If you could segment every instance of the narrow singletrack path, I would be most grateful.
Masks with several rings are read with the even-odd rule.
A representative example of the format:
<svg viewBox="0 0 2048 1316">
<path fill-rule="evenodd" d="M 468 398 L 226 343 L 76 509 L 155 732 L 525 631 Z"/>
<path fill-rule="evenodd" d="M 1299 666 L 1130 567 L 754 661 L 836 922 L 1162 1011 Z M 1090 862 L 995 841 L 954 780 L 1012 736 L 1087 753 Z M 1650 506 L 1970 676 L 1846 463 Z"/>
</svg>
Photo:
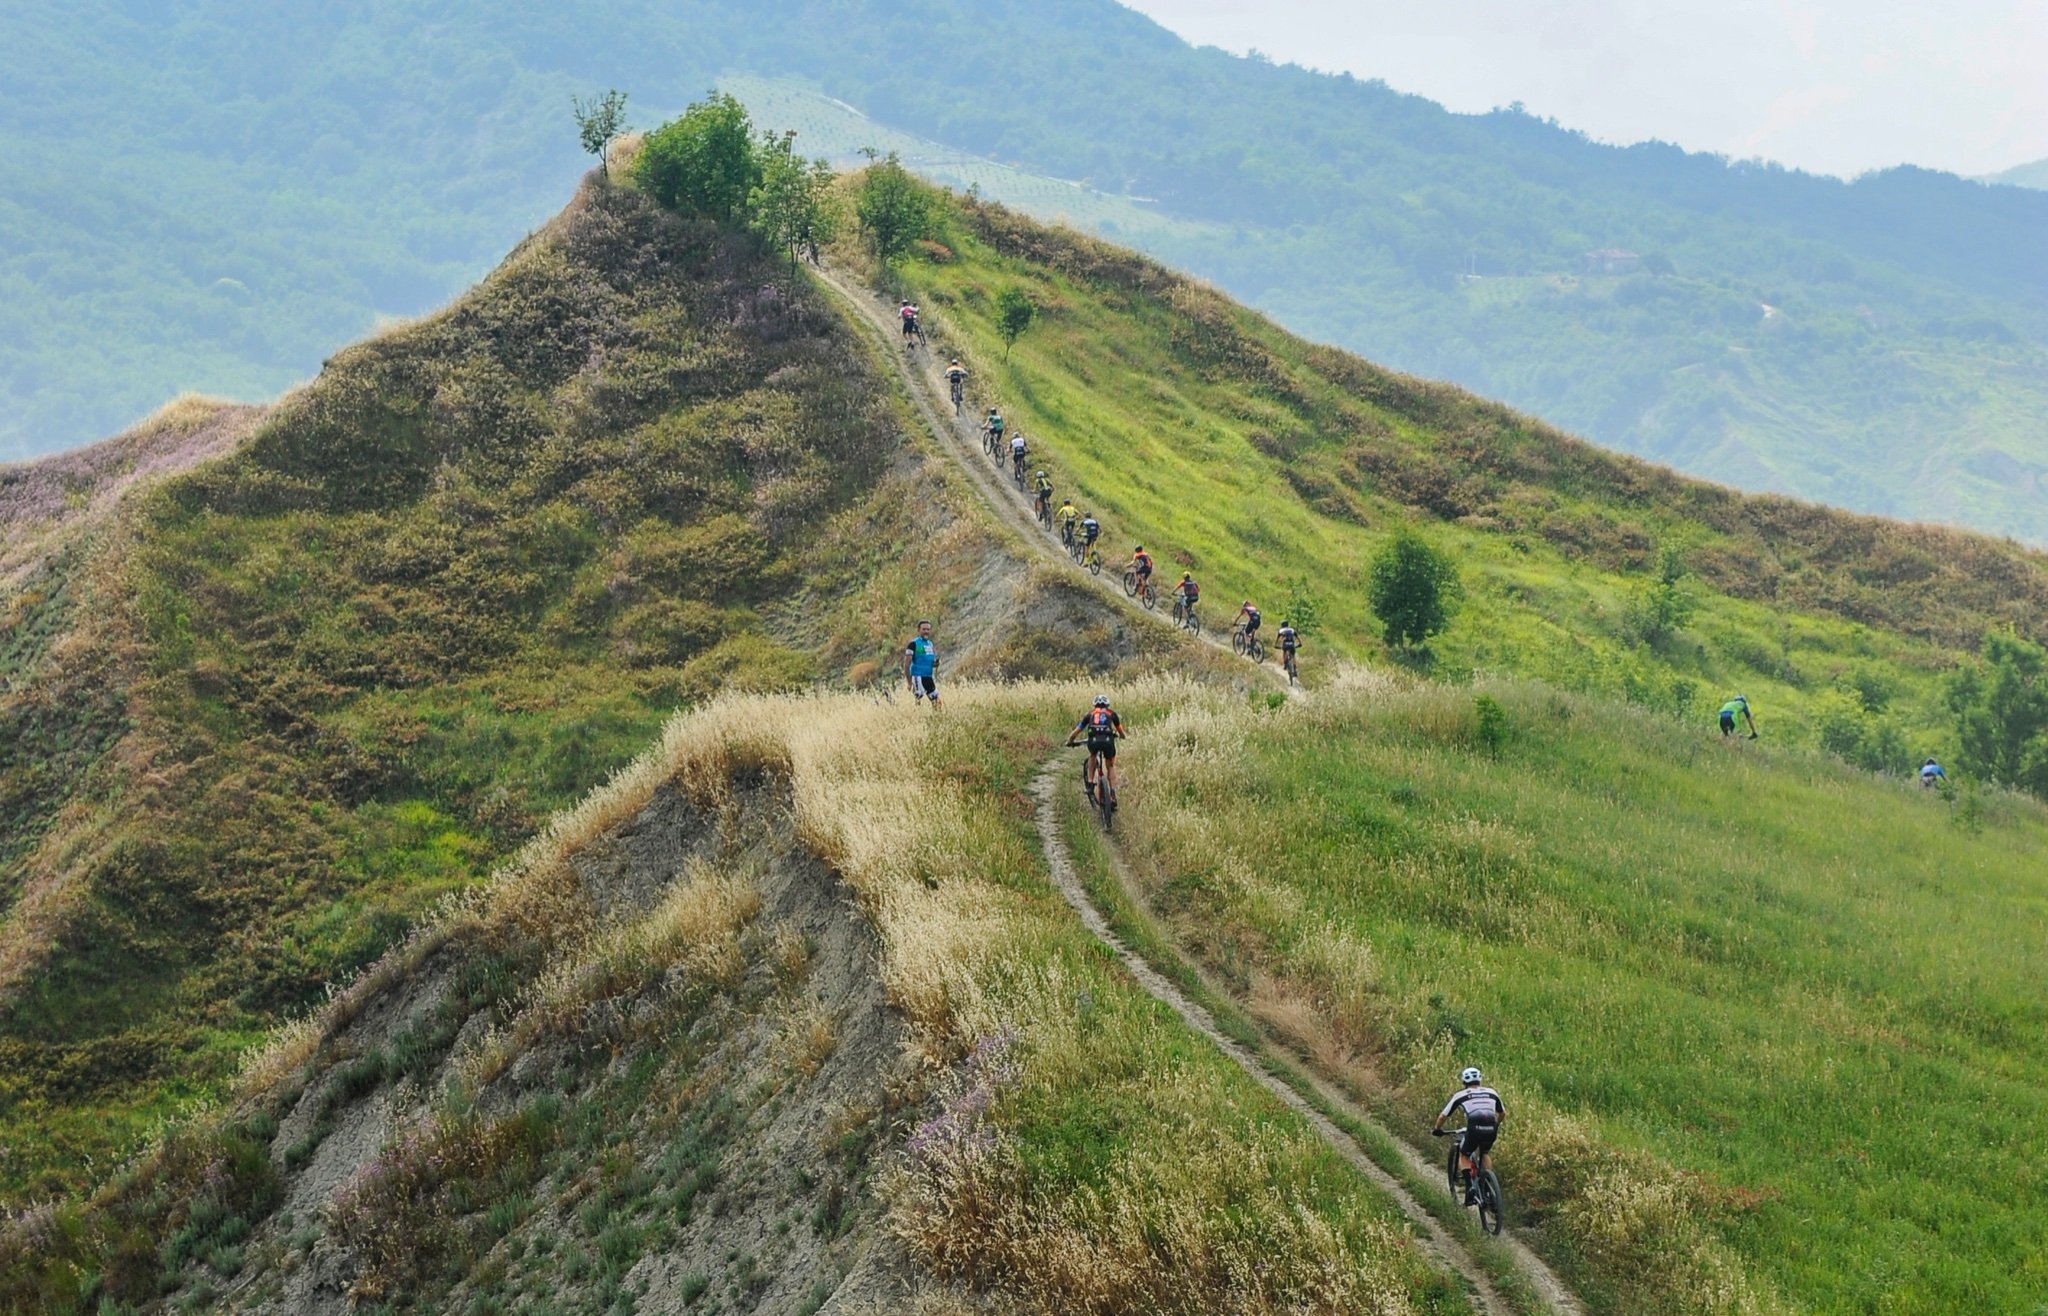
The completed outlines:
<svg viewBox="0 0 2048 1316">
<path fill-rule="evenodd" d="M 1470 1284 L 1475 1305 L 1490 1316 L 1514 1316 L 1515 1308 L 1493 1286 L 1475 1256 L 1432 1215 L 1399 1180 L 1369 1158 L 1358 1143 L 1290 1085 L 1269 1071 L 1258 1055 L 1223 1033 L 1213 1018 L 1127 944 L 1113 930 L 1087 894 L 1061 833 L 1055 795 L 1062 782 L 1073 783 L 1057 758 L 1048 762 L 1032 783 L 1037 831 L 1054 883 L 1090 933 L 1117 955 L 1137 983 L 1215 1046 L 1272 1095 L 1303 1118 L 1335 1153 L 1357 1169 L 1392 1199 L 1414 1227 L 1417 1243 L 1444 1271 Z M 1495 1242 L 1505 1248 L 1521 1277 L 1547 1307 L 1561 1316 L 1583 1316 L 1581 1305 L 1554 1273 L 1522 1243 L 1505 1232 Z M 1378 1122 L 1319 1076 L 1304 1070 L 1320 1101 L 1361 1125 L 1380 1130 Z M 1431 1182 L 1443 1172 L 1397 1138 L 1387 1137 L 1423 1182 Z M 1105 848 L 1120 883 L 1136 908 L 1143 908 L 1112 841 Z"/>
<path fill-rule="evenodd" d="M 1113 569 L 1106 554 L 1102 575 L 1091 575 L 1073 561 L 1057 539 L 1037 523 L 1030 498 L 1014 489 L 1006 470 L 987 459 L 980 444 L 980 433 L 967 416 L 953 417 L 939 351 L 929 337 L 914 362 L 903 349 L 895 308 L 843 270 L 817 265 L 811 272 L 878 336 L 882 352 L 892 364 L 911 401 L 930 432 L 995 515 L 1027 540 L 1034 550 L 1101 593 L 1128 613 L 1185 634 L 1171 616 L 1169 600 L 1162 598 L 1158 611 L 1149 611 L 1123 593 L 1120 562 Z M 1259 673 L 1261 679 L 1287 687 L 1285 672 L 1273 661 L 1252 664 L 1232 651 L 1227 630 L 1220 635 L 1210 629 L 1198 638 Z M 1306 694 L 1305 688 L 1297 685 L 1289 693 Z"/>
</svg>

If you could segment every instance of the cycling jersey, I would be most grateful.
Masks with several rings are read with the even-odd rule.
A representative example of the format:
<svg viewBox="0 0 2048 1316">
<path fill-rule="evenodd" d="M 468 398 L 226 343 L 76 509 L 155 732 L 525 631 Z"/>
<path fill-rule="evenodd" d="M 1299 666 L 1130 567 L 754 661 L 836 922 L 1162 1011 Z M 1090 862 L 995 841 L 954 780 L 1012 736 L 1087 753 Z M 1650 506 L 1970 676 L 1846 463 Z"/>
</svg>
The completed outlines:
<svg viewBox="0 0 2048 1316">
<path fill-rule="evenodd" d="M 1027 451 L 1027 444 L 1025 438 L 1020 434 L 1011 439 L 1010 444 L 1013 457 L 1023 460 Z"/>
<path fill-rule="evenodd" d="M 987 427 L 997 435 L 1001 434 L 1005 425 L 1004 420 L 999 415 L 991 414 L 987 422 Z"/>
<path fill-rule="evenodd" d="M 1139 553 L 1134 556 L 1134 566 L 1138 574 L 1142 576 L 1148 576 L 1153 571 L 1153 563 L 1148 554 Z"/>
<path fill-rule="evenodd" d="M 1928 763 L 1922 767 L 1920 774 L 1923 784 L 1931 784 L 1938 780 L 1946 780 L 1946 773 L 1937 763 Z"/>
<path fill-rule="evenodd" d="M 1290 626 L 1283 626 L 1277 633 L 1278 640 L 1283 650 L 1291 651 L 1297 648 L 1298 642 L 1298 637 L 1296 629 Z"/>
<path fill-rule="evenodd" d="M 1258 629 L 1262 619 L 1259 609 L 1248 607 L 1242 610 L 1245 620 L 1248 629 Z"/>
<path fill-rule="evenodd" d="M 1193 579 L 1185 579 L 1178 583 L 1177 589 L 1190 604 L 1198 601 L 1200 592 L 1198 584 Z"/>
<path fill-rule="evenodd" d="M 964 368 L 956 366 L 948 369 L 945 373 L 949 381 L 956 384 L 963 382 L 967 374 Z"/>
<path fill-rule="evenodd" d="M 910 660 L 910 675 L 914 677 L 929 677 L 935 675 L 935 649 L 932 641 L 928 638 L 921 636 L 911 639 L 904 651 Z"/>
<path fill-rule="evenodd" d="M 1092 708 L 1077 724 L 1075 730 L 1077 734 L 1085 733 L 1092 749 L 1098 747 L 1096 742 L 1110 740 L 1122 732 L 1119 715 L 1112 708 Z"/>
<path fill-rule="evenodd" d="M 1079 516 L 1078 510 L 1070 504 L 1063 504 L 1056 514 L 1061 521 L 1071 527 Z"/>
<path fill-rule="evenodd" d="M 1091 543 L 1099 536 L 1100 530 L 1099 522 L 1090 517 L 1082 520 L 1081 527 L 1085 542 Z"/>
<path fill-rule="evenodd" d="M 1482 1125 L 1497 1126 L 1504 1111 L 1504 1103 L 1497 1092 L 1490 1087 L 1474 1086 L 1462 1090 L 1452 1096 L 1438 1117 L 1438 1125 L 1446 1120 L 1456 1111 L 1462 1108 L 1468 1125 Z"/>
<path fill-rule="evenodd" d="M 1747 711 L 1747 705 L 1746 700 L 1738 698 L 1723 705 L 1719 714 L 1725 719 L 1731 719 Z"/>
<path fill-rule="evenodd" d="M 917 319 L 919 312 L 917 308 L 913 305 L 906 304 L 901 308 L 900 313 L 904 321 L 909 322 L 913 322 Z"/>
</svg>

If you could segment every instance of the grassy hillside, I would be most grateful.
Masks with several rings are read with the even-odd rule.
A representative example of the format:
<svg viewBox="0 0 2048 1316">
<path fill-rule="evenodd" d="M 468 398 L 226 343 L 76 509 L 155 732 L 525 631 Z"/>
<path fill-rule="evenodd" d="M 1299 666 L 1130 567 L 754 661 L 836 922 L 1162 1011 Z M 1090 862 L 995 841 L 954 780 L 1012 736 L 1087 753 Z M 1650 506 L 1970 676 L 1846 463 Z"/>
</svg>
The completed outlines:
<svg viewBox="0 0 2048 1316">
<path fill-rule="evenodd" d="M 1820 1313 L 2030 1310 L 2048 1295 L 2048 1219 L 2026 1132 L 2043 1113 L 2041 1034 L 2048 813 L 2032 801 L 1999 795 L 1967 819 L 1916 787 L 1875 780 L 1808 753 L 1735 749 L 1652 715 L 1519 682 L 1481 687 L 1506 710 L 1506 738 L 1494 746 L 1480 733 L 1472 692 L 1373 680 L 1273 712 L 1181 705 L 1128 744 L 1125 842 L 1144 895 L 1186 945 L 1261 1016 L 1370 1094 L 1403 1132 L 1423 1133 L 1462 1065 L 1480 1064 L 1511 1105 L 1499 1164 L 1522 1217 L 1604 1310 L 1734 1311 L 1771 1304 Z"/>
<path fill-rule="evenodd" d="M 1135 987 L 1074 922 L 1048 882 L 1022 789 L 1064 717 L 1094 686 L 957 687 L 946 718 L 860 698 L 730 698 L 670 723 L 654 751 L 564 816 L 486 891 L 448 912 L 258 1058 L 225 1108 L 185 1127 L 90 1204 L 33 1212 L 0 1226 L 0 1305 L 54 1315 L 166 1301 L 190 1308 L 297 1310 L 381 1302 L 427 1310 L 1006 1311 L 1197 1313 L 1215 1311 L 1402 1316 L 1469 1311 L 1456 1281 L 1430 1269 L 1384 1201 L 1287 1111 Z M 1147 703 L 1185 703 L 1192 686 L 1148 682 Z"/>
<path fill-rule="evenodd" d="M 380 953 L 438 901 L 482 878 L 541 824 L 635 754 L 672 710 L 717 690 L 799 687 L 887 657 L 917 616 L 940 612 L 948 673 L 999 659 L 1014 671 L 1063 674 L 1115 659 L 1084 616 L 1017 571 L 915 446 L 860 336 L 743 240 L 666 216 L 627 190 L 597 190 L 514 255 L 485 285 L 443 314 L 340 353 L 317 382 L 286 400 L 231 454 L 131 493 L 113 529 L 88 543 L 49 535 L 47 560 L 8 583 L 0 831 L 0 1188 L 14 1200 L 75 1186 L 169 1112 L 218 1087 L 242 1046 Z M 54 497 L 68 466 L 35 467 L 7 487 Z M 1060 627 L 1054 642 L 1009 645 L 1027 613 Z M 73 465 L 120 465 L 120 445 Z"/>
<path fill-rule="evenodd" d="M 1870 766 L 1895 772 L 1949 746 L 1938 678 L 1995 627 L 2040 636 L 2048 622 L 2048 560 L 2003 541 L 1830 511 L 1780 498 L 1747 496 L 1593 448 L 1509 410 L 1297 340 L 1203 286 L 1124 251 L 1028 221 L 998 205 L 942 201 L 938 249 L 913 256 L 895 274 L 974 369 L 977 406 L 997 401 L 1069 489 L 1104 520 L 1112 556 L 1145 542 L 1165 569 L 1192 568 L 1206 588 L 1211 621 L 1221 625 L 1247 595 L 1277 622 L 1297 596 L 1315 599 L 1323 621 L 1304 660 L 1386 657 L 1365 599 L 1365 565 L 1394 527 L 1417 524 L 1461 563 L 1468 593 L 1463 612 L 1429 655 L 1439 673 L 1515 672 L 1575 690 L 1610 693 L 1703 724 L 1729 695 L 1750 694 L 1773 739 L 1830 743 Z M 1673 634 L 1646 633 L 1632 615 L 1670 550 L 1680 559 L 1697 613 Z M 1038 320 L 1007 355 L 994 327 L 995 298 L 1019 288 L 1041 308 Z"/>
</svg>

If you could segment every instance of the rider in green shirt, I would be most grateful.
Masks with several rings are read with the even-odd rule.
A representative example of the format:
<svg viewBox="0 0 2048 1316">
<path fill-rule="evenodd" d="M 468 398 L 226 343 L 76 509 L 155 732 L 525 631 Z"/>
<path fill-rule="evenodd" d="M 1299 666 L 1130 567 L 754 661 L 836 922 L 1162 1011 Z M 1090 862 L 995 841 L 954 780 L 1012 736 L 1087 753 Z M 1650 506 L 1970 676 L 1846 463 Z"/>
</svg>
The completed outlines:
<svg viewBox="0 0 2048 1316">
<path fill-rule="evenodd" d="M 1738 716 L 1748 724 L 1750 740 L 1759 738 L 1746 696 L 1739 695 L 1722 706 L 1719 712 L 1719 723 L 1724 737 L 1735 734 Z"/>
</svg>

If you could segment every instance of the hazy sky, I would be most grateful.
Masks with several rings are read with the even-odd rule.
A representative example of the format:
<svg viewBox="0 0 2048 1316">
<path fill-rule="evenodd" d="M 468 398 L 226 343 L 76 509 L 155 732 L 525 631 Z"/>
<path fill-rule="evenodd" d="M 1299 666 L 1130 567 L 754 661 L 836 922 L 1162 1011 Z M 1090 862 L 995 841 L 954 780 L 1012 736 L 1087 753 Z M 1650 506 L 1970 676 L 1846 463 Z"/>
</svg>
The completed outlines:
<svg viewBox="0 0 2048 1316">
<path fill-rule="evenodd" d="M 2048 0 L 1725 0 L 1680 4 L 1667 0 L 1123 0 L 1191 41 L 1239 52 L 1254 47 L 1277 60 L 1378 79 L 1465 112 L 1521 101 L 1532 112 L 1616 143 L 1655 137 L 1739 157 L 1762 156 L 1818 172 L 1845 174 L 1905 162 L 1979 175 L 2048 156 Z"/>
</svg>

